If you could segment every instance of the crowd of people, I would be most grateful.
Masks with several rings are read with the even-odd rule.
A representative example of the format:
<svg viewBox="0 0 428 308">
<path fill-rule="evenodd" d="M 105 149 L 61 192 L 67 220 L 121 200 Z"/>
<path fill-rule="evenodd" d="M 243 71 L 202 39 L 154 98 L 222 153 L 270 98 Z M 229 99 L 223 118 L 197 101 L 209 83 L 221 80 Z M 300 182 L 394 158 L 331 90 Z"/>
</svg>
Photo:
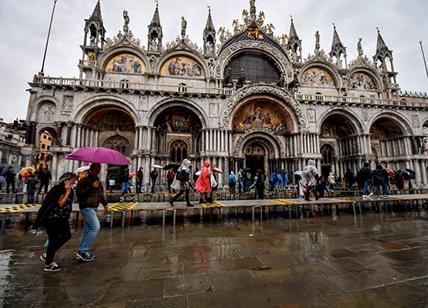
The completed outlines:
<svg viewBox="0 0 428 308">
<path fill-rule="evenodd" d="M 309 202 L 311 193 L 317 199 L 324 197 L 325 193 L 332 192 L 339 189 L 352 190 L 358 189 L 362 191 L 362 198 L 366 200 L 372 197 L 381 198 L 387 198 L 391 190 L 391 185 L 394 185 L 397 190 L 403 190 L 404 188 L 413 189 L 412 179 L 415 179 L 415 172 L 409 169 L 394 171 L 378 163 L 373 171 L 368 162 L 364 163 L 361 169 L 355 174 L 348 168 L 342 179 L 337 179 L 331 171 L 327 178 L 320 175 L 315 165 L 315 161 L 309 160 L 308 165 L 301 172 L 297 174 L 298 190 L 299 195 Z"/>
</svg>

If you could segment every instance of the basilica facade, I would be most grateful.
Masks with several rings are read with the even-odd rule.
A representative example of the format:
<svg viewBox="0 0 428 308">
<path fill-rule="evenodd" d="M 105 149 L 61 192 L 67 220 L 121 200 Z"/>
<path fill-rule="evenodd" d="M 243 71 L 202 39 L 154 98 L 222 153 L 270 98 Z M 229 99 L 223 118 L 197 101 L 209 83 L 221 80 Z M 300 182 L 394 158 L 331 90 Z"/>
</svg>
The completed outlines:
<svg viewBox="0 0 428 308">
<path fill-rule="evenodd" d="M 177 163 L 187 156 L 197 168 L 206 158 L 226 172 L 219 180 L 220 185 L 226 184 L 228 171 L 242 168 L 261 169 L 268 175 L 271 171 L 284 170 L 290 174 L 304 167 L 309 159 L 313 159 L 324 176 L 330 172 L 342 177 L 348 168 L 356 173 L 364 162 L 381 163 L 395 170 L 408 168 L 416 171 L 416 185 L 427 185 L 428 99 L 426 95 L 402 92 L 397 82 L 392 53 L 378 31 L 377 49 L 373 58 L 366 57 L 361 39 L 357 42 L 358 54 L 349 62 L 347 52 L 334 26 L 331 51 L 326 52 L 320 48 L 320 33 L 316 33 L 313 53 L 306 58 L 302 57 L 302 43 L 292 19 L 288 35 L 277 36 L 274 32 L 274 26 L 266 22 L 264 12 L 258 12 L 252 0 L 249 9 L 244 9 L 241 20 L 234 20 L 230 30 L 223 28 L 215 29 L 212 17 L 209 11 L 205 28 L 202 32 L 203 44 L 200 48 L 187 37 L 187 20 L 181 17 L 181 29 L 176 40 L 164 44 L 160 14 L 157 5 L 149 27 L 146 47 L 131 33 L 132 12 L 123 11 L 123 27 L 115 37 L 107 39 L 99 1 L 91 15 L 85 22 L 79 78 L 60 78 L 36 75 L 31 83 L 27 120 L 27 146 L 22 149 L 29 158 L 37 151 L 41 134 L 47 132 L 52 136 L 52 172 L 55 177 L 78 166 L 78 162 L 65 160 L 65 156 L 75 148 L 87 146 L 102 146 L 119 150 L 129 158 L 133 170 L 144 167 L 146 184 L 153 164 Z"/>
</svg>

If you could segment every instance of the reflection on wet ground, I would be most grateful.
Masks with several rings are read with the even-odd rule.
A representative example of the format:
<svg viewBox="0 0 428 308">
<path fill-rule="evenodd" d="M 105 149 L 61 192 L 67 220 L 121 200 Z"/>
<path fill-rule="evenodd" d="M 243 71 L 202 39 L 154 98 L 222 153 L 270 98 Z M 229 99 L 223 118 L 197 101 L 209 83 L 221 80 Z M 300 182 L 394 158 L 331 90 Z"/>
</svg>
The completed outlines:
<svg viewBox="0 0 428 308">
<path fill-rule="evenodd" d="M 59 273 L 44 273 L 39 259 L 46 237 L 42 235 L 16 233 L 0 237 L 0 305 L 15 307 L 63 307 L 92 305 L 102 307 L 329 307 L 428 307 L 428 220 L 423 213 L 401 213 L 393 215 L 367 214 L 355 224 L 353 216 L 327 217 L 316 219 L 298 220 L 272 219 L 261 224 L 243 220 L 209 224 L 196 224 L 185 221 L 182 225 L 164 227 L 148 225 L 124 229 L 101 229 L 93 252 L 97 257 L 94 263 L 82 264 L 73 259 L 81 232 L 73 233 L 73 239 L 58 253 L 57 260 L 65 269 Z"/>
</svg>

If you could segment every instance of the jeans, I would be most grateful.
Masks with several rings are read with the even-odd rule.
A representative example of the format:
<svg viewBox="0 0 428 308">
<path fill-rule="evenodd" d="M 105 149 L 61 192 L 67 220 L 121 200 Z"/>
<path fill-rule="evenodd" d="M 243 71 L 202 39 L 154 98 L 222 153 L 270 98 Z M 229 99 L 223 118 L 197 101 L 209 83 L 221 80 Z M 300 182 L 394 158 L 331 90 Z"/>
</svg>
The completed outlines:
<svg viewBox="0 0 428 308">
<path fill-rule="evenodd" d="M 30 189 L 32 188 L 28 189 L 27 187 L 27 203 L 33 204 L 34 203 L 35 189 Z"/>
<path fill-rule="evenodd" d="M 97 208 L 84 208 L 80 210 L 80 211 L 84 218 L 84 227 L 79 251 L 85 252 L 89 252 L 100 228 L 100 223 L 97 216 Z"/>
<path fill-rule="evenodd" d="M 15 181 L 10 181 L 12 182 L 7 182 L 6 187 L 6 191 L 8 195 L 10 192 L 10 188 L 9 188 L 11 185 L 12 189 L 12 194 L 14 194 L 16 192 L 15 187 Z"/>
<path fill-rule="evenodd" d="M 71 235 L 70 230 L 68 219 L 62 218 L 54 218 L 50 219 L 46 219 L 44 225 L 43 225 L 48 235 L 48 239 L 49 241 L 46 253 L 46 259 L 45 264 L 50 265 L 54 261 L 55 253 L 67 242 L 71 239 Z"/>
<path fill-rule="evenodd" d="M 156 185 L 156 179 L 153 179 L 152 177 L 151 184 L 151 192 L 154 193 L 155 193 Z"/>
<path fill-rule="evenodd" d="M 367 196 L 368 194 L 369 196 L 369 186 L 370 182 L 369 180 L 365 180 L 363 184 L 363 195 Z"/>
<path fill-rule="evenodd" d="M 122 194 L 127 194 L 128 192 L 128 182 L 122 182 Z"/>
</svg>

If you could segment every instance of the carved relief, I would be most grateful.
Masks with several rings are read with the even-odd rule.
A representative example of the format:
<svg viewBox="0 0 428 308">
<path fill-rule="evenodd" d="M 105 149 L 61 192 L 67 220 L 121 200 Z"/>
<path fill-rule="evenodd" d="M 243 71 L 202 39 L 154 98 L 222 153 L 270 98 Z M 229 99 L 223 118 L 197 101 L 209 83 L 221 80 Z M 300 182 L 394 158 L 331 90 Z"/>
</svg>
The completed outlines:
<svg viewBox="0 0 428 308">
<path fill-rule="evenodd" d="M 51 122 L 55 121 L 56 109 L 56 108 L 55 104 L 51 103 L 46 103 L 42 105 L 39 110 L 39 115 L 38 117 L 40 122 Z"/>
<path fill-rule="evenodd" d="M 365 74 L 361 73 L 354 73 L 349 80 L 350 88 L 360 90 L 375 90 L 376 88 L 375 82 L 374 82 L 372 78 Z"/>
<path fill-rule="evenodd" d="M 315 86 L 334 87 L 335 85 L 333 78 L 327 71 L 319 68 L 309 68 L 302 74 L 301 79 L 301 83 L 302 85 L 311 86 Z"/>
<path fill-rule="evenodd" d="M 312 108 L 308 109 L 307 110 L 308 122 L 311 123 L 316 123 L 316 110 Z"/>
<path fill-rule="evenodd" d="M 215 117 L 218 116 L 219 112 L 219 104 L 217 103 L 210 103 L 209 105 L 210 115 L 211 117 Z"/>
<path fill-rule="evenodd" d="M 177 56 L 179 57 L 174 57 L 166 61 L 162 66 L 160 72 L 161 75 L 177 76 L 192 77 L 204 77 L 203 69 L 202 69 L 201 65 L 192 59 L 188 57 L 182 56 Z"/>
<path fill-rule="evenodd" d="M 250 138 L 248 137 L 255 138 L 260 137 L 265 140 L 267 136 L 269 136 L 268 140 L 273 139 L 274 143 L 279 146 L 280 156 L 281 157 L 285 157 L 285 152 L 284 145 L 280 138 L 276 135 L 271 134 L 271 131 L 262 128 L 260 129 L 252 129 L 248 131 L 244 135 L 240 135 L 237 141 L 233 152 L 235 157 L 241 157 L 246 153 L 241 153 L 241 149 L 246 141 L 247 142 Z"/>
<path fill-rule="evenodd" d="M 62 110 L 65 114 L 66 113 L 72 112 L 73 108 L 73 96 L 69 96 L 65 95 L 63 98 L 63 106 Z"/>
<path fill-rule="evenodd" d="M 106 66 L 106 71 L 109 72 L 119 73 L 132 74 L 141 74 L 145 71 L 145 67 L 144 63 L 141 59 L 136 56 L 131 54 L 124 53 L 115 56 L 111 59 Z"/>
<path fill-rule="evenodd" d="M 413 114 L 415 115 L 412 115 L 411 120 L 412 118 L 412 126 L 415 128 L 419 128 L 420 126 L 419 116 L 417 114 Z"/>
</svg>

